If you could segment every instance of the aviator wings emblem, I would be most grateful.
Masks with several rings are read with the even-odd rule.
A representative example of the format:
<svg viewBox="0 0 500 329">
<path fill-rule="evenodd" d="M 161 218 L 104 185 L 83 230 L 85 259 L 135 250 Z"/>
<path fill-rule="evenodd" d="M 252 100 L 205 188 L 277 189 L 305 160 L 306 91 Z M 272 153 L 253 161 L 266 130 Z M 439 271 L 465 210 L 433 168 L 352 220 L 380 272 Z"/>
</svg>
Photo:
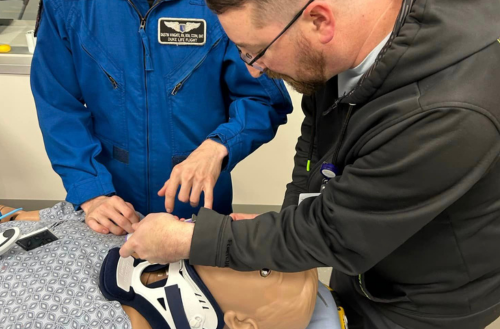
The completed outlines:
<svg viewBox="0 0 500 329">
<path fill-rule="evenodd" d="M 182 23 L 182 24 L 178 22 L 164 22 L 166 26 L 176 31 L 176 32 L 185 33 L 189 32 L 197 28 L 202 24 L 200 23 L 191 23 L 193 22 Z"/>
</svg>

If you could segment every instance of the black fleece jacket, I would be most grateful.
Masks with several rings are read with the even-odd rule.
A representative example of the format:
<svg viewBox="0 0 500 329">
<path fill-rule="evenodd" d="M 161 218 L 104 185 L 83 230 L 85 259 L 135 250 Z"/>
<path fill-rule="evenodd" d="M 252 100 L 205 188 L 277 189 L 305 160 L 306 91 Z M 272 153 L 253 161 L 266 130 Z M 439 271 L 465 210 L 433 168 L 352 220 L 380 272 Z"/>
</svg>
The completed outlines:
<svg viewBox="0 0 500 329">
<path fill-rule="evenodd" d="M 303 110 L 306 116 L 302 125 L 302 134 L 297 143 L 293 181 L 288 185 L 283 208 L 280 213 L 266 213 L 252 220 L 234 222 L 228 217 L 206 210 L 198 214 L 191 252 L 192 264 L 226 267 L 244 271 L 265 268 L 282 271 L 297 271 L 326 266 L 334 268 L 333 286 L 346 301 L 358 298 L 366 299 L 382 314 L 405 328 L 483 328 L 500 314 L 500 105 L 500 0 L 410 0 L 405 2 L 391 38 L 374 65 L 351 93 L 339 99 L 337 93 L 337 78 L 331 79 L 323 89 L 311 97 L 303 97 Z M 297 206 L 299 193 L 319 192 L 322 178 L 319 169 L 322 163 L 333 161 L 342 173 L 330 181 L 320 196 L 308 199 Z M 311 171 L 305 170 L 311 147 L 313 151 Z"/>
</svg>

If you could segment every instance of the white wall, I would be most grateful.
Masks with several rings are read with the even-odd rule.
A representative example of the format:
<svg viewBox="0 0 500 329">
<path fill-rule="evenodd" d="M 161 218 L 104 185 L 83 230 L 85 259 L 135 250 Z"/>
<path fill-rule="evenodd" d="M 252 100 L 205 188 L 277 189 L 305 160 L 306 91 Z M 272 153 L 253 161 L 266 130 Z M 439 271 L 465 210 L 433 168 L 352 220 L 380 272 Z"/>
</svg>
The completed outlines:
<svg viewBox="0 0 500 329">
<path fill-rule="evenodd" d="M 280 127 L 275 139 L 261 147 L 238 165 L 233 172 L 234 200 L 234 204 L 278 205 L 282 204 L 286 186 L 291 180 L 293 165 L 293 158 L 295 154 L 295 146 L 300 133 L 300 127 L 304 116 L 300 106 L 302 96 L 288 88 L 294 104 L 294 112 L 288 116 L 288 123 Z"/>
<path fill-rule="evenodd" d="M 60 179 L 52 170 L 44 149 L 42 137 L 39 129 L 33 100 L 29 84 L 29 77 L 24 75 L 0 75 L 0 199 L 57 200 L 62 200 L 66 195 Z M 277 137 L 270 143 L 262 147 L 256 152 L 239 164 L 234 171 L 234 204 L 281 205 L 286 185 L 290 180 L 293 163 L 294 148 L 300 129 L 300 125 L 303 117 L 300 107 L 300 96 L 295 92 L 292 96 L 294 100 L 295 109 L 294 113 L 290 115 L 288 124 L 280 128 Z"/>
<path fill-rule="evenodd" d="M 58 200 L 64 200 L 65 192 L 60 179 L 53 171 L 44 149 L 41 133 L 39 129 L 33 100 L 29 84 L 29 77 L 25 75 L 0 75 L 0 199 Z"/>
</svg>

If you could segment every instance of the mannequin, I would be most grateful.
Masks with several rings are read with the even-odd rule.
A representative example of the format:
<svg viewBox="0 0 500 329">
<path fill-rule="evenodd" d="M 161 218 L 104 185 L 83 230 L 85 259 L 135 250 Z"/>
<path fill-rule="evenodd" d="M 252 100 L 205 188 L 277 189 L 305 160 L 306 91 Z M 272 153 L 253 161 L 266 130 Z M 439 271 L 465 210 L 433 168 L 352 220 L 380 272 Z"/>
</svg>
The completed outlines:
<svg viewBox="0 0 500 329">
<path fill-rule="evenodd" d="M 0 221 L 2 223 L 15 220 L 32 221 L 38 221 L 39 219 L 39 211 L 24 211 L 22 210 L 15 213 L 4 218 Z M 16 209 L 11 207 L 0 205 L 0 216 L 8 213 L 14 210 Z"/>
<path fill-rule="evenodd" d="M 266 272 L 264 276 L 262 271 L 240 272 L 225 268 L 218 268 L 199 266 L 194 266 L 194 268 L 224 314 L 225 329 L 305 329 L 309 323 L 315 307 L 318 284 L 318 276 L 316 270 L 294 273 Z M 144 317 L 131 307 L 122 305 L 130 320 L 134 329 L 152 328 Z M 167 278 L 167 273 L 164 269 L 148 273 L 142 273 L 141 282 L 146 285 L 163 280 Z M 2 222 L 10 220 L 21 221 L 19 220 L 39 221 L 39 211 L 20 211 L 6 218 Z M 0 206 L 0 213 L 5 214 L 13 210 L 13 208 Z"/>
<path fill-rule="evenodd" d="M 230 269 L 199 266 L 194 266 L 196 271 L 214 298 L 224 314 L 225 329 L 305 329 L 310 321 L 315 305 L 318 279 L 316 270 L 294 273 L 285 273 L 270 271 L 265 273 L 269 276 L 263 277 L 261 271 L 239 272 Z M 132 307 L 121 305 L 129 317 L 133 328 L 139 328 L 152 329 L 144 317 Z M 169 278 L 164 269 L 152 272 L 141 274 L 141 281 L 145 286 Z"/>
</svg>

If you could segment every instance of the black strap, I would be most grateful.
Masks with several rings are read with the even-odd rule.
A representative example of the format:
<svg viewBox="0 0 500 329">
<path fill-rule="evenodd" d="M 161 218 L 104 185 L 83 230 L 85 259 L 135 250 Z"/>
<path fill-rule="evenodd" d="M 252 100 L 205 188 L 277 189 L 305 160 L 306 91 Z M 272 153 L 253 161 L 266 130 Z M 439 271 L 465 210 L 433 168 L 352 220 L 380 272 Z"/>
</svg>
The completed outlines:
<svg viewBox="0 0 500 329">
<path fill-rule="evenodd" d="M 189 329 L 190 327 L 188 319 L 187 319 L 179 288 L 177 284 L 172 286 L 165 287 L 165 293 L 170 311 L 175 324 L 176 328 L 181 329 Z"/>
</svg>

